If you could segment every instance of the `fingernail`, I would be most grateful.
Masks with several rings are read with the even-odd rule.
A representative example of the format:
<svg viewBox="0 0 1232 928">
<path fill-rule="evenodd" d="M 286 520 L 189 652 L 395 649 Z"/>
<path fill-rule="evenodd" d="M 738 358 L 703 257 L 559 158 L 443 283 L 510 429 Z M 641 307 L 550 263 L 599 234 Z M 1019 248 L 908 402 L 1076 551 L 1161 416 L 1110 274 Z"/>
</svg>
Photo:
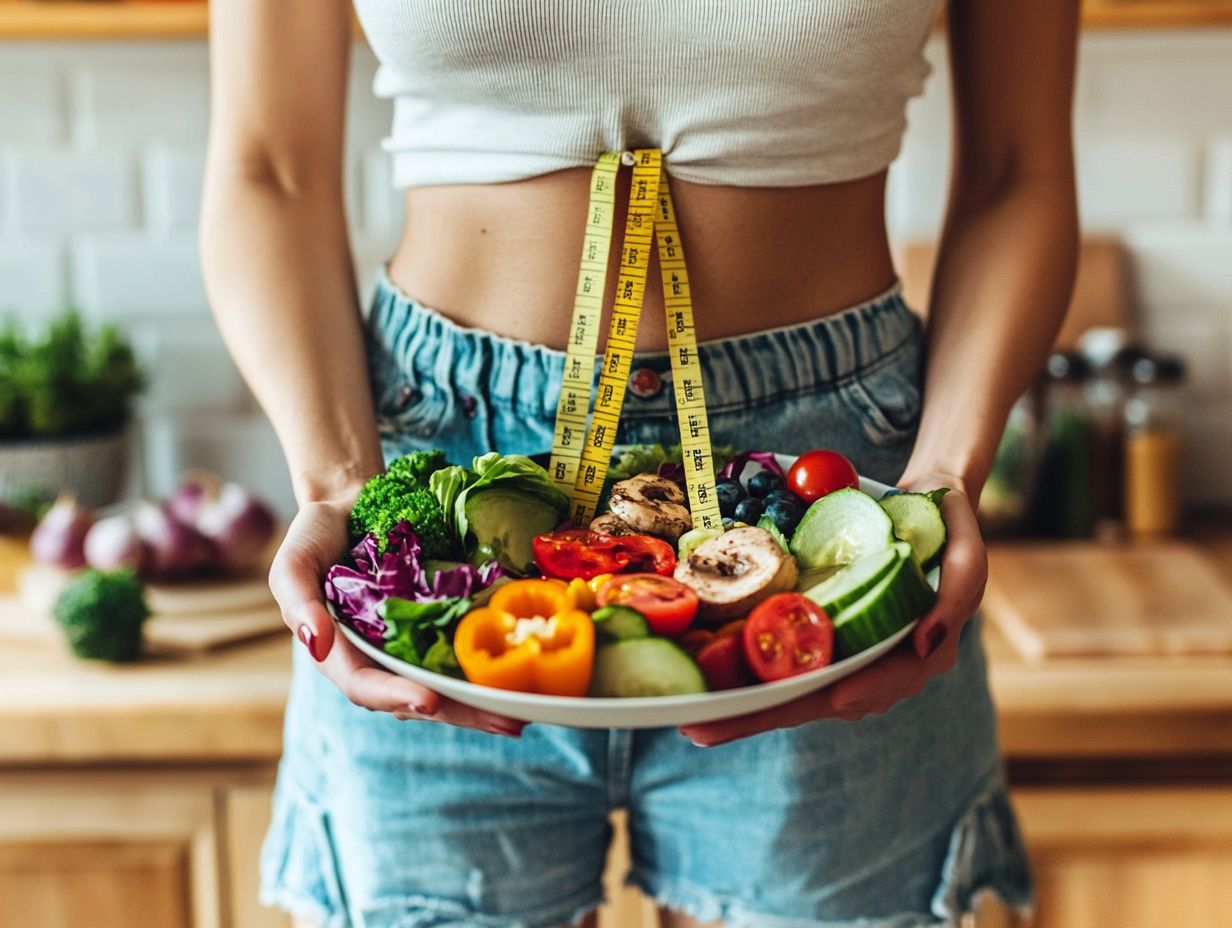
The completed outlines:
<svg viewBox="0 0 1232 928">
<path fill-rule="evenodd" d="M 297 635 L 315 661 L 320 661 L 321 659 L 317 654 L 317 639 L 307 624 L 301 624 L 297 630 Z"/>
<path fill-rule="evenodd" d="M 938 624 L 928 633 L 924 657 L 926 658 L 934 654 L 947 638 L 948 630 L 946 626 Z"/>
<path fill-rule="evenodd" d="M 489 731 L 492 733 L 504 735 L 513 738 L 520 738 L 524 727 L 524 723 L 515 722 L 507 723 L 501 723 L 495 722 L 490 724 Z"/>
<path fill-rule="evenodd" d="M 412 711 L 423 716 L 431 716 L 435 715 L 438 707 L 433 704 L 426 703 L 422 704 L 408 706 Z"/>
</svg>

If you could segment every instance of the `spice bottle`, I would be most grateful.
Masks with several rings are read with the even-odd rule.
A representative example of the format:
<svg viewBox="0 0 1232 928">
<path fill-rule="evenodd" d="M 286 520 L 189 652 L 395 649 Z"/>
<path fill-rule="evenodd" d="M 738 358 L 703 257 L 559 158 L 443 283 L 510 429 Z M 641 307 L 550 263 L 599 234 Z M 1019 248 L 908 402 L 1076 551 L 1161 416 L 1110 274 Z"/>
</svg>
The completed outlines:
<svg viewBox="0 0 1232 928">
<path fill-rule="evenodd" d="M 1093 495 L 1093 427 L 1085 389 L 1090 373 L 1089 366 L 1081 354 L 1073 352 L 1058 352 L 1049 357 L 1046 368 L 1047 380 L 1042 452 L 1035 498 L 1038 531 L 1048 537 L 1082 538 L 1092 536 L 1094 520 Z"/>
<path fill-rule="evenodd" d="M 1125 510 L 1127 527 L 1131 535 L 1138 537 L 1153 537 L 1173 534 L 1178 526 L 1180 510 L 1180 453 L 1179 426 L 1181 385 L 1184 378 L 1184 364 L 1178 357 L 1157 355 L 1138 358 L 1131 366 L 1132 393 L 1125 406 L 1126 442 L 1125 471 Z"/>
<path fill-rule="evenodd" d="M 1089 366 L 1090 374 L 1084 389 L 1092 427 L 1092 479 L 1094 531 L 1097 537 L 1110 540 L 1120 538 L 1124 532 L 1124 504 L 1125 406 L 1129 366 L 1144 352 L 1130 345 L 1129 334 L 1124 328 L 1096 327 L 1087 331 L 1079 341 L 1079 347 Z"/>
</svg>

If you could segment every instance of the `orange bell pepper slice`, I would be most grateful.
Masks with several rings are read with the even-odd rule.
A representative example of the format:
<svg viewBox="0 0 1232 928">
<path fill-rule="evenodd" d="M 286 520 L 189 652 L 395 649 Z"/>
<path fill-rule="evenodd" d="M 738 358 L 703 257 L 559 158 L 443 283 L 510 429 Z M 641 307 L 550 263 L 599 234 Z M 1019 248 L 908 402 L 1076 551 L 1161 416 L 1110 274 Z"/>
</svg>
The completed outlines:
<svg viewBox="0 0 1232 928">
<path fill-rule="evenodd" d="M 565 696 L 584 696 L 589 688 L 595 648 L 594 625 L 587 613 L 573 605 L 564 583 L 548 580 L 521 580 L 506 584 L 493 594 L 487 606 L 470 611 L 459 623 L 454 640 L 454 652 L 467 679 L 473 683 L 514 691 Z"/>
</svg>

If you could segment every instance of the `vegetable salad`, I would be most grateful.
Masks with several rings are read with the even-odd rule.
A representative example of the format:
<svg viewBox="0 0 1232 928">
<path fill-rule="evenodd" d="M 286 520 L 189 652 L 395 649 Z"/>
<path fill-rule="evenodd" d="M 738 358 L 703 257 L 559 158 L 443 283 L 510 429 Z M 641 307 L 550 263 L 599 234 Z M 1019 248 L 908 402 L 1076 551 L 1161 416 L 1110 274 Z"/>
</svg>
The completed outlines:
<svg viewBox="0 0 1232 928">
<path fill-rule="evenodd" d="M 340 619 L 384 652 L 419 667 L 492 687 L 546 695 L 623 697 L 691 694 L 768 682 L 826 666 L 889 637 L 930 609 L 936 597 L 923 574 L 939 562 L 946 535 L 938 504 L 944 489 L 929 494 L 897 493 L 878 501 L 860 491 L 855 468 L 842 455 L 823 449 L 807 452 L 785 472 L 772 452 L 722 453 L 716 487 L 724 528 L 694 530 L 679 467 L 661 446 L 638 446 L 617 452 L 605 492 L 606 508 L 588 526 L 566 524 L 569 502 L 535 460 L 519 455 L 485 454 L 465 466 L 448 462 L 440 451 L 411 453 L 367 481 L 352 511 L 353 549 L 326 576 L 326 596 Z"/>
</svg>

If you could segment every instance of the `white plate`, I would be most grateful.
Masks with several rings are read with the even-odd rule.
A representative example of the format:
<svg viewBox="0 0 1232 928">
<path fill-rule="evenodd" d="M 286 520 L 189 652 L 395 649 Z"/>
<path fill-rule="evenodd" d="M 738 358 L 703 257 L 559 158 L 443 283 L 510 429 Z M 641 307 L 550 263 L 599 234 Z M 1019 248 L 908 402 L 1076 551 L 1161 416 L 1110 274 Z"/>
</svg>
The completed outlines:
<svg viewBox="0 0 1232 928">
<path fill-rule="evenodd" d="M 562 697 L 523 693 L 482 686 L 415 667 L 385 653 L 343 623 L 337 623 L 348 640 L 369 657 L 392 672 L 412 680 L 466 705 L 521 720 L 582 728 L 649 728 L 699 723 L 748 714 L 780 705 L 821 689 L 856 672 L 895 647 L 915 627 L 915 621 L 876 646 L 824 668 L 771 683 L 696 695 L 626 698 Z M 861 477 L 861 489 L 879 499 L 890 487 Z M 780 455 L 785 470 L 794 458 Z M 935 572 L 928 579 L 936 585 Z"/>
</svg>

